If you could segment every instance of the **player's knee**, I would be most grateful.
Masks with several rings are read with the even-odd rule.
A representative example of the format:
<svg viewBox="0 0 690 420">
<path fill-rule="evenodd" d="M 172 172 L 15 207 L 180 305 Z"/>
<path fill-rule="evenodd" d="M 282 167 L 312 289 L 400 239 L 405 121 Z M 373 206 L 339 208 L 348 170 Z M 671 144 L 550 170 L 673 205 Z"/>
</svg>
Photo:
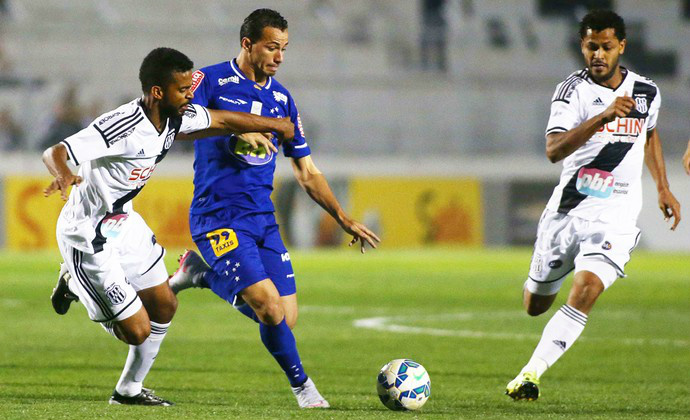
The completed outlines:
<svg viewBox="0 0 690 420">
<path fill-rule="evenodd" d="M 128 344 L 133 345 L 139 345 L 143 343 L 149 336 L 151 332 L 150 324 L 141 324 L 143 325 L 138 325 L 125 329 L 120 329 L 120 335 L 123 340 Z"/>
<path fill-rule="evenodd" d="M 278 297 L 268 296 L 264 298 L 256 301 L 254 309 L 261 322 L 268 325 L 278 325 L 284 318 L 284 311 Z"/>
<path fill-rule="evenodd" d="M 176 296 L 171 292 L 169 299 L 168 299 L 158 306 L 158 316 L 154 317 L 152 315 L 152 320 L 162 323 L 166 323 L 171 322 L 176 312 L 178 305 L 178 301 Z"/>
<path fill-rule="evenodd" d="M 294 329 L 296 326 L 298 317 L 296 313 L 294 314 L 290 314 L 286 313 L 285 316 L 286 322 L 288 326 L 290 329 Z"/>
</svg>

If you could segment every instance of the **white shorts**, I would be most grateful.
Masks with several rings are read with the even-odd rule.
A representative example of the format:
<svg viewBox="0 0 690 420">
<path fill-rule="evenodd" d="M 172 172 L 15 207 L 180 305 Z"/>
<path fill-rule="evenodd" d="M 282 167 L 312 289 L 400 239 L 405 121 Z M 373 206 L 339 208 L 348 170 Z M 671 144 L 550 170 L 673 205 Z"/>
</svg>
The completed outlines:
<svg viewBox="0 0 690 420">
<path fill-rule="evenodd" d="M 163 260 L 165 249 L 155 241 L 155 237 L 140 215 L 132 210 L 129 214 L 115 215 L 103 220 L 102 226 L 109 224 L 117 227 L 106 232 L 107 239 L 101 251 L 94 254 L 83 252 L 73 247 L 58 233 L 58 244 L 63 258 L 71 275 L 69 289 L 78 296 L 80 301 L 86 308 L 90 318 L 97 322 L 120 321 L 133 315 L 143 306 L 136 292 L 161 284 L 167 280 L 168 275 Z"/>
<path fill-rule="evenodd" d="M 625 277 L 624 267 L 630 259 L 631 253 L 639 241 L 640 231 L 636 226 L 622 227 L 597 221 L 590 221 L 546 209 L 542 215 L 539 225 L 528 279 L 524 285 L 530 293 L 541 295 L 552 295 L 558 293 L 566 276 L 572 271 L 588 271 L 598 276 L 606 289 L 610 287 L 618 277 Z"/>
</svg>

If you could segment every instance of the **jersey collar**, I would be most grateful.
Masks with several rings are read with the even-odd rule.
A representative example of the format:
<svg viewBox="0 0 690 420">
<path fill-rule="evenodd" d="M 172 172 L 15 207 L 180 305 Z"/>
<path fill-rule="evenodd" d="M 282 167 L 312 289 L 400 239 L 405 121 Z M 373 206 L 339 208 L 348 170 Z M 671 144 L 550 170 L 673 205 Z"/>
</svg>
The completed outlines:
<svg viewBox="0 0 690 420">
<path fill-rule="evenodd" d="M 244 74 L 240 69 L 236 62 L 236 58 L 234 58 L 230 61 L 230 65 L 232 70 L 240 79 L 244 80 L 248 80 L 246 76 Z M 260 86 L 264 89 L 269 89 L 271 85 L 272 81 L 272 77 L 269 76 L 264 86 Z M 259 84 L 250 80 L 249 81 L 257 85 Z"/>
</svg>

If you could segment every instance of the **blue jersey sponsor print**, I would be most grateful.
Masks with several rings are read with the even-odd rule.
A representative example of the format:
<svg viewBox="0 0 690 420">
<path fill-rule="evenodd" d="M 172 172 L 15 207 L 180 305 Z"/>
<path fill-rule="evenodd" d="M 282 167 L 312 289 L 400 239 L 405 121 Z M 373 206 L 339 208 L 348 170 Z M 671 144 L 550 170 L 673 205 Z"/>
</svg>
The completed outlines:
<svg viewBox="0 0 690 420">
<path fill-rule="evenodd" d="M 234 136 L 221 136 L 195 141 L 194 184 L 194 196 L 190 211 L 192 215 L 204 214 L 226 207 L 232 207 L 234 211 L 247 215 L 274 212 L 274 207 L 270 197 L 272 191 L 276 157 L 271 151 L 263 148 L 253 151 L 244 142 L 238 142 Z M 295 137 L 293 141 L 283 144 L 283 152 L 286 157 L 300 158 L 310 154 L 301 125 L 298 111 L 288 90 L 271 77 L 262 86 L 247 78 L 239 69 L 234 60 L 202 68 L 193 75 L 194 103 L 213 109 L 248 112 L 269 117 L 290 117 L 295 124 Z M 201 227 L 190 225 L 193 236 L 203 233 Z"/>
</svg>

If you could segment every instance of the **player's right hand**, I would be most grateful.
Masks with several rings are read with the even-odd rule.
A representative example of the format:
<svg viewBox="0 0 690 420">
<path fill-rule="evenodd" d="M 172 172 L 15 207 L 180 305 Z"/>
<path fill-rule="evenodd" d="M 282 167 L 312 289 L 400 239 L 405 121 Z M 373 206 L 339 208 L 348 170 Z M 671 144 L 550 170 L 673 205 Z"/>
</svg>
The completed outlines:
<svg viewBox="0 0 690 420">
<path fill-rule="evenodd" d="M 616 98 L 602 114 L 603 116 L 603 120 L 607 123 L 614 121 L 617 118 L 623 118 L 627 116 L 635 107 L 635 103 L 634 99 L 629 96 L 627 92 L 622 96 Z"/>
<path fill-rule="evenodd" d="M 283 141 L 289 141 L 294 139 L 295 133 L 295 129 L 294 122 L 288 117 L 284 117 L 282 118 L 278 118 L 279 123 L 279 127 L 277 131 L 276 131 L 279 138 L 281 145 Z"/>
<path fill-rule="evenodd" d="M 71 185 L 78 185 L 82 182 L 82 178 L 80 176 L 76 176 L 71 174 L 64 176 L 59 176 L 54 179 L 49 186 L 44 189 L 44 196 L 47 197 L 51 195 L 56 191 L 60 190 L 62 200 L 66 201 L 68 197 L 68 190 Z"/>
</svg>

